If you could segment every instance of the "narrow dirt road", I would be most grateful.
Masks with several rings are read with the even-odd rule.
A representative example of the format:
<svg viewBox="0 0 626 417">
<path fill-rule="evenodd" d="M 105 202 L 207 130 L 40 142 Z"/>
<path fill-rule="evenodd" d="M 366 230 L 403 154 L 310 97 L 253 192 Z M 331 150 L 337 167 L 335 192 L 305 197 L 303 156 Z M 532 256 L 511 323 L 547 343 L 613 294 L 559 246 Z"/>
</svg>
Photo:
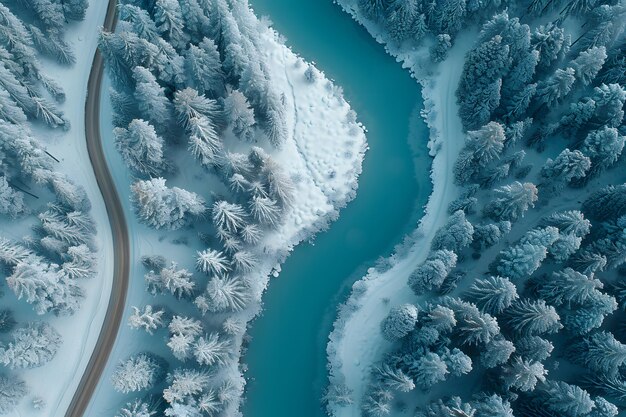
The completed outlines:
<svg viewBox="0 0 626 417">
<path fill-rule="evenodd" d="M 112 290 L 103 326 L 101 330 L 94 350 L 75 394 L 65 415 L 67 417 L 79 417 L 83 416 L 105 368 L 120 326 L 125 306 L 129 277 L 129 242 L 127 226 L 119 196 L 109 170 L 101 143 L 100 130 L 100 109 L 101 85 L 103 73 L 103 60 L 100 53 L 96 50 L 89 78 L 85 111 L 85 129 L 88 152 L 98 185 L 103 197 L 112 231 L 114 256 L 110 261 L 114 262 L 114 274 Z M 117 22 L 116 0 L 109 0 L 106 16 L 103 26 L 104 30 L 112 31 Z"/>
</svg>

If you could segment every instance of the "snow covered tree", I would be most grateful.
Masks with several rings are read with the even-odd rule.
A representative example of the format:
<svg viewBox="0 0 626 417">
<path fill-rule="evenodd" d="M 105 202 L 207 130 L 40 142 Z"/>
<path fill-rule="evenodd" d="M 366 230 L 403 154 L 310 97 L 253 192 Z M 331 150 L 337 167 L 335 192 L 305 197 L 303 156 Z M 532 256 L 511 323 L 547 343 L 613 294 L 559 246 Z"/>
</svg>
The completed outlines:
<svg viewBox="0 0 626 417">
<path fill-rule="evenodd" d="M 571 345 L 568 351 L 568 357 L 577 363 L 586 367 L 594 373 L 605 375 L 611 378 L 617 376 L 626 362 L 626 346 L 616 339 L 612 333 L 604 331 L 600 331 L 585 337 L 580 341 Z"/>
<path fill-rule="evenodd" d="M 193 119 L 200 119 L 204 117 L 208 118 L 213 124 L 219 115 L 219 108 L 216 101 L 199 94 L 197 90 L 190 88 L 184 88 L 186 89 L 176 91 L 174 95 L 174 105 L 176 113 L 178 117 L 178 121 L 181 126 L 187 129 L 189 128 L 190 121 Z"/>
<path fill-rule="evenodd" d="M 197 90 L 199 94 L 207 94 L 213 97 L 222 95 L 225 89 L 225 76 L 223 72 L 219 53 L 216 44 L 210 39 L 205 37 L 197 46 L 190 44 L 185 54 L 187 69 L 192 86 Z"/>
<path fill-rule="evenodd" d="M 7 333 L 14 329 L 14 328 L 17 323 L 14 317 L 12 310 L 8 309 L 2 309 L 0 312 L 0 333 Z"/>
<path fill-rule="evenodd" d="M 498 122 L 490 122 L 477 130 L 468 132 L 466 143 L 457 160 L 454 167 L 455 179 L 460 184 L 465 184 L 484 167 L 494 160 L 498 159 L 503 149 L 506 138 L 504 128 Z"/>
<path fill-rule="evenodd" d="M 114 84 L 118 86 L 133 86 L 132 70 L 137 66 L 143 66 L 149 69 L 154 58 L 158 53 L 158 48 L 146 40 L 131 32 L 109 33 L 104 31 L 100 33 L 98 41 L 98 48 L 102 54 Z"/>
<path fill-rule="evenodd" d="M 487 368 L 494 368 L 507 362 L 512 354 L 517 350 L 513 343 L 499 336 L 497 336 L 485 345 L 484 349 L 481 350 L 480 357 L 480 363 Z"/>
<path fill-rule="evenodd" d="M 213 332 L 208 335 L 197 339 L 193 347 L 193 353 L 196 360 L 200 365 L 205 365 L 210 366 L 214 365 L 219 366 L 223 366 L 227 365 L 231 355 L 232 346 L 229 340 L 221 338 L 218 333 Z"/>
<path fill-rule="evenodd" d="M 514 388 L 524 392 L 533 391 L 539 381 L 545 382 L 548 371 L 544 368 L 542 364 L 538 362 L 532 362 L 524 360 L 519 357 L 515 357 L 510 363 L 504 366 L 501 374 L 504 384 L 509 388 Z"/>
<path fill-rule="evenodd" d="M 135 33 L 141 38 L 153 43 L 160 35 L 155 24 L 147 10 L 143 9 L 143 8 L 133 4 L 127 4 L 119 3 L 118 8 L 119 18 L 125 22 L 129 23 L 132 30 Z"/>
<path fill-rule="evenodd" d="M 572 180 L 584 178 L 591 167 L 591 159 L 580 151 L 578 150 L 571 151 L 566 148 L 553 160 L 548 158 L 542 169 L 541 174 L 551 186 L 551 192 L 559 192 L 563 186 L 569 184 Z"/>
<path fill-rule="evenodd" d="M 166 180 L 162 178 L 155 178 L 148 180 L 135 182 L 131 187 L 132 194 L 131 199 L 137 211 L 137 213 L 141 221 L 154 228 L 159 229 L 163 228 L 173 230 L 178 229 L 186 225 L 194 217 L 202 215 L 206 209 L 204 201 L 199 195 L 177 187 L 169 188 L 165 185 Z"/>
<path fill-rule="evenodd" d="M 182 13 L 179 2 L 175 0 L 157 0 L 154 4 L 154 19 L 157 25 L 157 29 L 172 46 L 179 49 L 183 49 L 188 41 L 188 37 L 184 29 L 184 23 Z"/>
<path fill-rule="evenodd" d="M 268 191 L 270 197 L 276 201 L 281 207 L 286 208 L 291 206 L 293 201 L 295 188 L 291 178 L 285 173 L 283 168 L 270 157 L 269 156 L 263 159 L 263 165 L 260 174 L 263 183 Z"/>
<path fill-rule="evenodd" d="M 600 220 L 606 220 L 612 218 L 616 218 L 626 214 L 626 183 L 619 185 L 610 185 L 593 192 L 590 197 L 587 198 L 583 204 L 583 210 L 587 217 Z"/>
<path fill-rule="evenodd" d="M 54 59 L 62 65 L 71 65 L 76 62 L 76 58 L 71 46 L 63 40 L 62 35 L 58 30 L 52 29 L 46 30 L 45 33 L 35 26 L 30 25 L 28 29 L 30 33 L 34 46 L 43 54 L 48 56 Z"/>
<path fill-rule="evenodd" d="M 542 282 L 538 290 L 539 296 L 548 302 L 557 306 L 565 304 L 569 307 L 572 303 L 581 304 L 594 295 L 597 290 L 603 288 L 603 284 L 592 276 L 589 277 L 570 268 L 565 268 L 564 270 L 553 272 L 551 278 Z"/>
<path fill-rule="evenodd" d="M 453 330 L 458 336 L 461 343 L 469 345 L 487 344 L 496 336 L 500 333 L 500 329 L 497 320 L 489 314 L 480 312 L 475 305 L 461 300 L 457 298 L 444 299 L 444 305 L 453 310 L 457 323 Z"/>
<path fill-rule="evenodd" d="M 538 191 L 536 186 L 531 183 L 521 183 L 516 181 L 512 184 L 500 187 L 494 190 L 495 196 L 484 208 L 484 213 L 495 220 L 503 220 L 514 221 L 523 216 L 524 212 L 530 207 L 534 207 L 534 203 L 538 200 Z"/>
<path fill-rule="evenodd" d="M 448 57 L 448 52 L 452 45 L 450 35 L 446 34 L 439 34 L 436 38 L 436 42 L 432 46 L 429 51 L 432 60 L 437 63 L 444 61 Z"/>
<path fill-rule="evenodd" d="M 431 352 L 429 352 L 416 358 L 410 370 L 410 376 L 414 378 L 415 384 L 424 389 L 428 389 L 438 382 L 445 380 L 448 373 L 449 373 L 445 362 L 438 354 Z"/>
<path fill-rule="evenodd" d="M 126 163 L 132 170 L 141 175 L 153 176 L 161 173 L 165 167 L 163 152 L 164 141 L 156 132 L 153 126 L 141 119 L 135 119 L 130 122 L 127 128 L 115 128 L 113 131 L 116 147 Z"/>
<path fill-rule="evenodd" d="M 254 127 L 256 122 L 254 112 L 251 108 L 246 97 L 238 90 L 233 90 L 223 101 L 224 113 L 229 124 L 237 137 L 248 142 L 254 142 Z"/>
<path fill-rule="evenodd" d="M 275 227 L 280 221 L 281 210 L 277 203 L 273 199 L 266 197 L 260 197 L 254 196 L 249 203 L 249 210 L 255 220 L 261 224 Z"/>
<path fill-rule="evenodd" d="M 561 381 L 546 380 L 540 387 L 540 397 L 545 408 L 565 417 L 577 417 L 588 414 L 595 406 L 588 392 L 575 385 L 571 385 Z"/>
<path fill-rule="evenodd" d="M 28 392 L 27 386 L 21 378 L 14 376 L 8 376 L 5 374 L 0 374 L 0 414 L 7 414 L 13 411 L 19 402 L 25 397 Z"/>
<path fill-rule="evenodd" d="M 578 56 L 572 61 L 572 65 L 576 73 L 577 78 L 581 81 L 583 85 L 589 85 L 594 80 L 607 58 L 606 49 L 603 45 L 599 47 L 593 47 L 585 51 L 580 52 Z"/>
<path fill-rule="evenodd" d="M 542 25 L 536 28 L 531 37 L 531 43 L 533 48 L 539 52 L 538 72 L 548 69 L 566 48 L 567 49 L 569 40 L 566 38 L 564 29 L 553 24 L 544 26 Z"/>
<path fill-rule="evenodd" d="M 119 410 L 115 416 L 116 417 L 153 417 L 157 412 L 145 402 L 140 400 L 136 400 L 128 403 Z"/>
<path fill-rule="evenodd" d="M 133 311 L 132 315 L 128 318 L 128 323 L 131 328 L 136 329 L 142 328 L 150 334 L 159 328 L 164 326 L 163 317 L 166 311 L 159 309 L 154 310 L 151 305 L 147 305 L 141 310 L 134 306 L 131 307 Z"/>
<path fill-rule="evenodd" d="M 528 243 L 520 243 L 506 248 L 498 255 L 496 271 L 503 276 L 516 280 L 521 280 L 530 277 L 540 266 L 547 256 L 547 246 Z"/>
<path fill-rule="evenodd" d="M 174 404 L 178 402 L 182 402 L 190 397 L 196 396 L 198 395 L 208 388 L 210 378 L 208 374 L 197 370 L 187 369 L 176 369 L 173 373 L 168 375 L 167 380 L 169 384 L 169 387 L 163 390 L 163 398 L 170 404 Z"/>
<path fill-rule="evenodd" d="M 556 212 L 542 220 L 542 225 L 557 227 L 562 234 L 569 234 L 583 238 L 590 232 L 591 227 L 591 223 L 589 220 L 585 219 L 583 213 L 577 210 L 569 210 L 571 211 Z"/>
<path fill-rule="evenodd" d="M 188 148 L 192 155 L 199 160 L 204 167 L 207 168 L 217 165 L 219 158 L 223 151 L 222 143 L 216 131 L 215 127 L 209 118 L 203 116 L 201 117 L 194 117 L 189 120 L 188 124 L 189 144 Z"/>
<path fill-rule="evenodd" d="M 626 140 L 626 136 L 620 134 L 618 129 L 605 127 L 604 128 L 590 132 L 585 139 L 580 150 L 591 159 L 593 173 L 598 173 L 614 164 L 619 158 L 622 152 Z"/>
<path fill-rule="evenodd" d="M 226 274 L 230 270 L 229 263 L 227 259 L 222 252 L 210 249 L 208 249 L 201 252 L 197 252 L 197 256 L 196 265 L 197 269 L 208 275 L 214 275 L 221 276 Z"/>
<path fill-rule="evenodd" d="M 619 411 L 617 407 L 613 404 L 609 402 L 605 399 L 601 397 L 595 397 L 594 400 L 595 407 L 592 410 L 588 415 L 588 417 L 614 417 L 618 415 Z"/>
<path fill-rule="evenodd" d="M 466 247 L 472 242 L 472 238 L 474 231 L 472 224 L 467 220 L 464 212 L 460 210 L 452 214 L 448 219 L 445 225 L 437 231 L 432 241 L 431 246 L 432 250 L 439 250 L 446 249 L 453 252 L 459 252 Z"/>
<path fill-rule="evenodd" d="M 420 294 L 425 291 L 435 289 L 439 287 L 454 267 L 456 266 L 457 256 L 454 252 L 445 249 L 431 252 L 426 260 L 416 268 L 410 276 L 408 282 L 410 287 L 416 294 Z"/>
<path fill-rule="evenodd" d="M 561 69 L 557 69 L 553 75 L 546 80 L 538 84 L 535 98 L 539 103 L 544 104 L 550 109 L 560 102 L 571 91 L 575 81 L 575 70 L 572 68 L 566 68 L 565 70 Z"/>
<path fill-rule="evenodd" d="M 193 343 L 197 337 L 202 333 L 203 328 L 200 321 L 191 318 L 179 316 L 174 316 L 171 321 L 168 327 L 170 334 L 170 338 L 167 345 L 172 351 L 173 355 L 180 360 L 185 360 L 191 356 Z"/>
<path fill-rule="evenodd" d="M 23 193 L 19 192 L 10 186 L 5 176 L 0 176 L 0 214 L 6 215 L 12 219 L 15 219 L 28 213 L 29 209 L 24 202 Z"/>
<path fill-rule="evenodd" d="M 140 117 L 154 127 L 159 133 L 163 134 L 167 132 L 172 115 L 172 106 L 165 94 L 165 89 L 159 85 L 154 75 L 146 68 L 138 66 L 133 69 L 133 77 L 135 81 L 134 97 Z"/>
<path fill-rule="evenodd" d="M 411 392 L 415 387 L 415 382 L 399 368 L 393 368 L 386 363 L 383 364 L 374 368 L 374 372 L 375 376 L 381 384 L 395 391 L 404 392 Z"/>
<path fill-rule="evenodd" d="M 459 113 L 466 129 L 475 129 L 486 124 L 491 118 L 492 112 L 498 107 L 500 100 L 500 90 L 502 83 L 501 77 L 506 71 L 510 65 L 509 46 L 503 43 L 501 35 L 496 35 L 491 39 L 482 43 L 477 47 L 469 52 L 465 61 L 463 71 L 456 94 L 460 104 Z"/>
<path fill-rule="evenodd" d="M 508 326 L 517 333 L 523 335 L 536 335 L 556 333 L 562 328 L 559 315 L 553 307 L 545 304 L 543 300 L 533 301 L 526 299 L 516 302 L 502 314 Z"/>
<path fill-rule="evenodd" d="M 213 222 L 217 229 L 221 229 L 230 233 L 234 233 L 243 228 L 246 224 L 246 219 L 247 215 L 244 209 L 240 205 L 221 200 L 214 203 L 212 209 L 212 214 Z"/>
<path fill-rule="evenodd" d="M 113 373 L 111 379 L 114 389 L 117 391 L 125 394 L 131 392 L 143 391 L 152 388 L 154 384 L 161 380 L 165 373 L 163 366 L 164 360 L 152 354 L 142 353 L 132 356 L 118 364 Z"/>
<path fill-rule="evenodd" d="M 499 276 L 491 276 L 484 279 L 478 279 L 473 283 L 468 292 L 468 297 L 484 312 L 494 315 L 499 314 L 510 306 L 518 297 L 516 286 L 507 279 Z"/>
<path fill-rule="evenodd" d="M 169 292 L 179 298 L 188 297 L 192 295 L 195 287 L 195 283 L 192 279 L 193 274 L 183 268 L 179 270 L 176 262 L 172 262 L 170 266 L 161 269 L 158 273 L 151 271 L 145 275 L 145 280 L 148 287 L 148 291 L 154 295 L 165 292 Z"/>
<path fill-rule="evenodd" d="M 414 329 L 418 315 L 418 310 L 413 304 L 404 304 L 393 308 L 381 324 L 381 329 L 384 336 L 391 341 L 402 338 Z"/>
<path fill-rule="evenodd" d="M 497 394 L 493 394 L 489 396 L 485 394 L 480 396 L 470 404 L 476 409 L 476 417 L 514 417 L 513 411 L 509 402 L 505 400 Z"/>
<path fill-rule="evenodd" d="M 255 270 L 259 262 L 258 258 L 250 251 L 242 250 L 237 250 L 232 255 L 232 264 L 235 270 L 243 274 L 249 273 Z"/>
<path fill-rule="evenodd" d="M 249 287 L 242 279 L 236 276 L 214 276 L 207 284 L 206 292 L 196 298 L 195 303 L 204 315 L 207 312 L 240 311 L 245 308 L 250 299 Z"/>
<path fill-rule="evenodd" d="M 446 348 L 441 352 L 441 356 L 446 363 L 448 370 L 452 376 L 461 376 L 469 373 L 472 369 L 472 359 L 463 352 L 457 348 L 450 350 Z"/>
<path fill-rule="evenodd" d="M 25 327 L 16 329 L 11 334 L 12 341 L 0 347 L 0 362 L 12 369 L 21 368 L 32 368 L 42 366 L 54 358 L 62 342 L 60 334 L 51 326 L 44 322 L 34 322 Z"/>
<path fill-rule="evenodd" d="M 522 358 L 529 361 L 542 362 L 546 360 L 551 354 L 555 346 L 549 341 L 538 336 L 525 336 L 516 340 L 515 347 L 516 354 Z"/>
</svg>

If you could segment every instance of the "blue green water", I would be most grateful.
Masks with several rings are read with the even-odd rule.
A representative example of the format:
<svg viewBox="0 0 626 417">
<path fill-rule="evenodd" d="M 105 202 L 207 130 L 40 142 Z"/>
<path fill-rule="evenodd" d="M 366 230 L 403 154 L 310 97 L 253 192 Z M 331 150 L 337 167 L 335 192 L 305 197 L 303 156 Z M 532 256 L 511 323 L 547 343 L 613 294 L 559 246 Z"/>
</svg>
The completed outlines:
<svg viewBox="0 0 626 417">
<path fill-rule="evenodd" d="M 431 190 L 429 172 L 431 162 L 426 151 L 427 131 L 421 120 L 414 118 L 416 106 L 422 106 L 419 85 L 367 32 L 330 0 L 250 0 L 251 5 L 259 15 L 269 15 L 279 33 L 287 37 L 289 45 L 308 61 L 312 61 L 339 85 L 343 87 L 346 98 L 368 129 L 369 150 L 365 159 L 356 199 L 341 211 L 339 220 L 331 224 L 329 230 L 318 235 L 313 245 L 306 243 L 299 245 L 283 266 L 280 278 L 272 280 L 264 298 L 265 312 L 251 324 L 250 334 L 253 338 L 243 361 L 250 365 L 246 376 L 250 379 L 243 411 L 246 417 L 301 417 L 324 416 L 319 400 L 327 378 L 325 349 L 336 307 L 345 297 L 350 285 L 363 274 L 378 256 L 390 254 L 393 246 L 415 225 L 415 209 L 424 205 Z M 417 155 L 413 155 L 408 140 L 410 123 L 415 136 L 411 140 L 419 142 Z M 414 157 L 417 162 L 417 179 L 415 173 Z"/>
</svg>

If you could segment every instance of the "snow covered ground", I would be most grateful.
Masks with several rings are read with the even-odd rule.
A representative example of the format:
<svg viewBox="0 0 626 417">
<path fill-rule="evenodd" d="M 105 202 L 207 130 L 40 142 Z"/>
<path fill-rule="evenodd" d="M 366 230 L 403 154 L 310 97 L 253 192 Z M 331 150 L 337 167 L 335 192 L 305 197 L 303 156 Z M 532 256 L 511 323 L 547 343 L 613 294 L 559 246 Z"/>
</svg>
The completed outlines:
<svg viewBox="0 0 626 417">
<path fill-rule="evenodd" d="M 366 147 L 364 130 L 355 120 L 355 116 L 337 88 L 320 73 L 314 83 L 308 82 L 303 75 L 307 65 L 281 42 L 277 33 L 258 21 L 249 10 L 251 19 L 259 25 L 260 36 L 257 40 L 260 52 L 265 55 L 276 89 L 284 93 L 289 137 L 281 150 L 272 152 L 273 157 L 294 181 L 296 187 L 294 205 L 282 227 L 266 236 L 259 246 L 257 256 L 263 261 L 251 281 L 256 283 L 257 302 L 239 315 L 247 322 L 261 311 L 260 298 L 272 275 L 277 276 L 280 270 L 280 264 L 296 244 L 311 236 L 337 217 L 339 209 L 354 197 Z M 152 230 L 137 221 L 128 198 L 130 185 L 133 179 L 113 145 L 110 104 L 106 92 L 110 81 L 106 78 L 103 87 L 101 131 L 109 164 L 122 199 L 131 237 L 131 279 L 125 316 L 130 316 L 130 306 L 150 304 L 166 305 L 177 314 L 198 314 L 193 304 L 168 297 L 160 297 L 158 301 L 146 291 L 143 276 L 146 271 L 140 263 L 141 256 L 159 254 L 189 270 L 194 271 L 196 251 L 205 249 L 206 245 L 199 240 L 197 234 L 202 225 L 194 225 L 191 229 L 169 232 Z M 125 319 L 111 355 L 111 359 L 86 413 L 89 417 L 110 416 L 132 397 L 114 392 L 110 383 L 111 374 L 117 362 L 136 352 L 147 350 L 167 358 L 172 368 L 183 365 L 172 357 L 165 345 L 166 331 L 161 331 L 152 336 L 128 328 Z M 211 195 L 224 192 L 224 186 L 201 169 L 200 165 L 181 153 L 173 157 L 180 171 L 168 180 L 168 186 L 179 186 L 199 194 L 211 202 Z M 239 367 L 239 353 L 236 354 L 231 365 L 225 368 L 231 378 L 244 382 Z M 228 135 L 224 138 L 226 146 L 233 151 L 244 145 Z M 218 326 L 222 317 L 205 317 L 208 324 Z M 203 288 L 205 278 L 197 274 L 199 288 Z M 236 340 L 239 347 L 243 335 Z"/>
<path fill-rule="evenodd" d="M 415 301 L 415 295 L 407 289 L 407 280 L 414 268 L 425 259 L 429 251 L 431 241 L 438 228 L 448 219 L 447 208 L 450 202 L 457 198 L 460 190 L 453 182 L 452 168 L 459 152 L 464 145 L 465 137 L 457 110 L 455 91 L 462 71 L 465 53 L 472 47 L 474 36 L 459 36 L 456 44 L 450 51 L 449 58 L 431 71 L 422 67 L 424 53 L 423 49 L 406 51 L 386 44 L 387 51 L 403 62 L 422 86 L 425 108 L 423 115 L 430 130 L 430 140 L 429 147 L 434 158 L 431 173 L 433 190 L 411 247 L 402 257 L 392 257 L 393 267 L 382 273 L 372 268 L 364 278 L 354 284 L 352 294 L 341 308 L 327 348 L 331 384 L 344 384 L 353 391 L 354 405 L 333 409 L 334 416 L 353 417 L 361 415 L 360 400 L 366 387 L 371 365 L 379 361 L 392 345 L 381 336 L 380 324 L 392 306 Z M 380 42 L 385 42 L 378 27 L 365 22 L 366 29 Z M 353 2 L 346 0 L 339 3 L 358 21 L 362 22 L 353 7 Z"/>
<path fill-rule="evenodd" d="M 89 360 L 103 322 L 109 298 L 113 275 L 113 265 L 111 261 L 112 238 L 106 210 L 90 164 L 85 141 L 84 112 L 88 78 L 97 42 L 97 29 L 104 20 L 107 5 L 107 1 L 92 1 L 83 22 L 69 23 L 65 39 L 73 45 L 78 62 L 71 67 L 64 67 L 48 59 L 41 58 L 43 71 L 62 86 L 66 94 L 66 101 L 60 107 L 71 124 L 70 131 L 53 130 L 43 127 L 33 127 L 33 133 L 60 162 L 56 169 L 84 187 L 92 205 L 91 213 L 97 225 L 98 275 L 93 279 L 79 283 L 86 293 L 80 310 L 75 315 L 66 317 L 36 316 L 30 305 L 22 301 L 15 301 L 20 310 L 15 311 L 18 322 L 30 320 L 45 320 L 51 323 L 63 337 L 63 343 L 55 358 L 43 367 L 18 371 L 30 388 L 30 393 L 9 417 L 43 415 L 51 417 L 64 416 Z M 7 237 L 20 238 L 26 233 L 22 223 L 2 225 L 3 232 Z M 42 411 L 34 411 L 30 401 L 34 397 L 43 398 L 47 405 Z M 12 292 L 7 291 L 2 306 L 7 306 L 8 298 L 16 298 Z"/>
</svg>

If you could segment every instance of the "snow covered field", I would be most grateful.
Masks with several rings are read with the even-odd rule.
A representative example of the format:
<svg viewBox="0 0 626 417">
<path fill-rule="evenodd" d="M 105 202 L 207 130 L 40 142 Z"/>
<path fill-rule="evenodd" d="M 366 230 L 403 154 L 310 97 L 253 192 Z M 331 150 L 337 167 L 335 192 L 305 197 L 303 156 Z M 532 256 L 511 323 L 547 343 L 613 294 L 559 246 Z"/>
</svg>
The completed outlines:
<svg viewBox="0 0 626 417">
<path fill-rule="evenodd" d="M 252 16 L 247 16 L 260 26 L 261 37 L 257 40 L 261 53 L 265 55 L 276 90 L 284 92 L 289 138 L 279 151 L 273 151 L 272 156 L 292 179 L 296 187 L 293 208 L 288 212 L 286 221 L 278 230 L 270 233 L 262 240 L 257 249 L 261 264 L 254 273 L 256 302 L 238 315 L 247 322 L 261 311 L 260 296 L 270 281 L 270 275 L 278 276 L 280 264 L 296 244 L 311 236 L 337 217 L 339 209 L 354 197 L 366 145 L 364 132 L 338 89 L 316 70 L 317 78 L 312 84 L 303 75 L 308 66 L 281 42 L 279 35 Z M 103 94 L 101 128 L 105 151 L 125 209 L 131 238 L 131 279 L 125 316 L 130 315 L 130 305 L 155 304 L 155 299 L 146 291 L 143 276 L 146 271 L 140 262 L 141 256 L 159 254 L 187 269 L 194 270 L 196 251 L 207 248 L 197 236 L 198 230 L 185 229 L 174 232 L 155 231 L 139 223 L 132 209 L 128 195 L 133 178 L 114 147 L 111 131 L 111 109 L 107 94 Z M 117 362 L 136 352 L 149 350 L 171 361 L 171 368 L 176 367 L 176 361 L 165 345 L 166 331 L 161 331 L 152 336 L 129 329 L 124 321 L 111 356 L 111 360 L 95 393 L 86 415 L 93 416 L 110 416 L 132 397 L 114 392 L 110 383 L 111 374 Z M 202 195 L 210 201 L 212 195 L 224 193 L 224 186 L 214 177 L 207 174 L 201 167 L 186 156 L 175 156 L 175 162 L 180 170 L 168 180 L 168 186 L 179 186 Z M 181 314 L 194 314 L 195 306 L 168 297 L 165 302 L 171 311 Z M 236 354 L 231 365 L 224 368 L 229 377 L 244 383 Z M 243 145 L 227 135 L 223 140 L 228 148 L 236 151 Z M 206 321 L 219 325 L 222 317 L 205 316 Z M 103 91 L 108 91 L 109 80 L 105 79 Z M 241 345 L 241 335 L 236 340 L 237 346 Z M 204 282 L 198 281 L 201 289 Z"/>
<path fill-rule="evenodd" d="M 8 417 L 43 415 L 53 417 L 64 416 L 88 362 L 102 325 L 108 302 L 113 275 L 111 258 L 112 248 L 112 237 L 105 207 L 92 170 L 86 148 L 84 122 L 84 110 L 88 78 L 97 42 L 97 28 L 104 19 L 107 1 L 92 1 L 84 21 L 69 24 L 65 38 L 75 48 L 77 63 L 69 68 L 60 65 L 49 59 L 42 58 L 43 71 L 62 86 L 66 94 L 66 102 L 59 106 L 71 124 L 69 132 L 59 129 L 52 131 L 44 127 L 35 127 L 32 132 L 60 162 L 56 167 L 58 171 L 67 175 L 71 180 L 84 187 L 92 205 L 91 213 L 97 225 L 98 274 L 94 279 L 80 283 L 86 293 L 80 310 L 72 316 L 61 317 L 47 316 L 36 316 L 31 306 L 19 300 L 15 305 L 18 322 L 43 319 L 51 323 L 63 337 L 63 343 L 54 359 L 43 367 L 19 371 L 30 389 L 30 393 Z M 22 223 L 2 224 L 3 235 L 19 239 L 26 233 Z M 35 397 L 43 398 L 47 404 L 43 411 L 34 411 L 30 401 Z M 2 304 L 15 297 L 9 290 Z"/>
<path fill-rule="evenodd" d="M 386 50 L 404 64 L 422 86 L 425 108 L 423 115 L 430 130 L 429 147 L 434 158 L 431 173 L 433 190 L 409 251 L 401 257 L 392 257 L 393 268 L 381 273 L 372 267 L 364 278 L 354 284 L 352 294 L 340 309 L 327 349 L 330 371 L 330 384 L 344 384 L 353 391 L 354 405 L 333 409 L 334 416 L 361 416 L 360 403 L 372 364 L 380 361 L 391 345 L 381 335 L 380 324 L 392 306 L 415 301 L 415 294 L 406 290 L 408 276 L 428 255 L 431 241 L 435 233 L 448 219 L 447 206 L 458 197 L 460 189 L 453 181 L 452 168 L 460 150 L 464 146 L 465 138 L 457 109 L 455 91 L 462 71 L 465 54 L 473 43 L 473 36 L 460 36 L 456 44 L 450 51 L 449 58 L 432 70 L 422 67 L 425 50 L 402 51 L 385 43 Z M 341 5 L 358 21 L 363 23 L 371 34 L 380 42 L 384 43 L 379 27 L 360 20 L 351 1 L 341 1 Z"/>
</svg>

